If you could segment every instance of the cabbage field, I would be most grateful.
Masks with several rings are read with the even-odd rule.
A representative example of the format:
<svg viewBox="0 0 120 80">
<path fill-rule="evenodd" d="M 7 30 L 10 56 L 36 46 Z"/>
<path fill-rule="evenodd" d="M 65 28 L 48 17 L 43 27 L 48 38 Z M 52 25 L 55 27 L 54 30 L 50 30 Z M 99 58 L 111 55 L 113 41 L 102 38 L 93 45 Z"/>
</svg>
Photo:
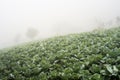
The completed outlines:
<svg viewBox="0 0 120 80">
<path fill-rule="evenodd" d="M 97 30 L 92 32 L 88 32 L 77 34 L 73 34 L 46 39 L 47 40 L 38 41 L 27 43 L 17 46 L 0 50 L 0 80 L 120 80 L 120 27 L 116 27 L 118 28 L 113 28 L 106 30 Z"/>
</svg>

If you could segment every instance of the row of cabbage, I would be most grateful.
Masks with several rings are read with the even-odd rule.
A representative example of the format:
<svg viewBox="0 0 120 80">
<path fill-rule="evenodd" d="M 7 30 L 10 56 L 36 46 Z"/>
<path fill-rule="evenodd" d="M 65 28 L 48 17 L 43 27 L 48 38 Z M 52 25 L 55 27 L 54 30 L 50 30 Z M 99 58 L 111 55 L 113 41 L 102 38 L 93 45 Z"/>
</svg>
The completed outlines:
<svg viewBox="0 0 120 80">
<path fill-rule="evenodd" d="M 73 34 L 65 36 L 61 36 L 48 39 L 47 40 L 37 41 L 14 47 L 10 49 L 4 49 L 0 51 L 0 80 L 120 80 L 120 27 L 116 28 L 114 28 L 107 30 L 103 30 L 78 34 Z"/>
</svg>

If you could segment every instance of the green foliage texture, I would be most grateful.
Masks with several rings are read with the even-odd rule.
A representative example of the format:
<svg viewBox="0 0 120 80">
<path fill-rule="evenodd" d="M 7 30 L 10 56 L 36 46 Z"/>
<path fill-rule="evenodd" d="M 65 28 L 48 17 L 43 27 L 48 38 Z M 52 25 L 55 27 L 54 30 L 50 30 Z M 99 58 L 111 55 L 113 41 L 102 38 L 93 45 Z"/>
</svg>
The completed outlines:
<svg viewBox="0 0 120 80">
<path fill-rule="evenodd" d="M 113 28 L 106 30 L 99 30 L 91 32 L 87 32 L 79 34 L 73 34 L 51 38 L 45 40 L 32 42 L 21 45 L 14 47 L 0 50 L 0 80 L 120 80 L 120 27 L 116 27 L 118 28 Z"/>
</svg>

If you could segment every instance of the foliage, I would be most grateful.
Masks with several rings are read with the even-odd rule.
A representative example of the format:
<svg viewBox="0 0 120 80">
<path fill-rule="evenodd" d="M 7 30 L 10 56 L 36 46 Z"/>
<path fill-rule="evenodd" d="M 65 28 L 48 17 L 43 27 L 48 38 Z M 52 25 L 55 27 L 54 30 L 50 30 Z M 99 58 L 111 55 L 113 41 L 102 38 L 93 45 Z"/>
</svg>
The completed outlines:
<svg viewBox="0 0 120 80">
<path fill-rule="evenodd" d="M 65 36 L 61 36 L 41 41 L 32 42 L 25 45 L 17 46 L 10 49 L 4 49 L 0 51 L 0 80 L 50 80 L 120 80 L 120 27 L 116 28 L 114 28 L 107 30 L 90 32 L 79 34 L 73 34 Z"/>
</svg>

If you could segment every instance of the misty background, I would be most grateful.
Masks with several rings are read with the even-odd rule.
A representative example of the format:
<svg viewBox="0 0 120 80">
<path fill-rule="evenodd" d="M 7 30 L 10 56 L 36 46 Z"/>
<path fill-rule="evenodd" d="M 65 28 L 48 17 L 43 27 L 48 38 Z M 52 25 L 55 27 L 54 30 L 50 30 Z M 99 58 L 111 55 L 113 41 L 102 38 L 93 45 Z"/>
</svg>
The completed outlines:
<svg viewBox="0 0 120 80">
<path fill-rule="evenodd" d="M 55 36 L 64 35 L 72 33 L 78 33 L 82 32 L 91 31 L 98 28 L 108 28 L 115 27 L 120 25 L 120 0 L 0 0 L 0 48 L 4 48 L 7 47 L 26 42 L 33 40 L 42 39 Z"/>
</svg>

